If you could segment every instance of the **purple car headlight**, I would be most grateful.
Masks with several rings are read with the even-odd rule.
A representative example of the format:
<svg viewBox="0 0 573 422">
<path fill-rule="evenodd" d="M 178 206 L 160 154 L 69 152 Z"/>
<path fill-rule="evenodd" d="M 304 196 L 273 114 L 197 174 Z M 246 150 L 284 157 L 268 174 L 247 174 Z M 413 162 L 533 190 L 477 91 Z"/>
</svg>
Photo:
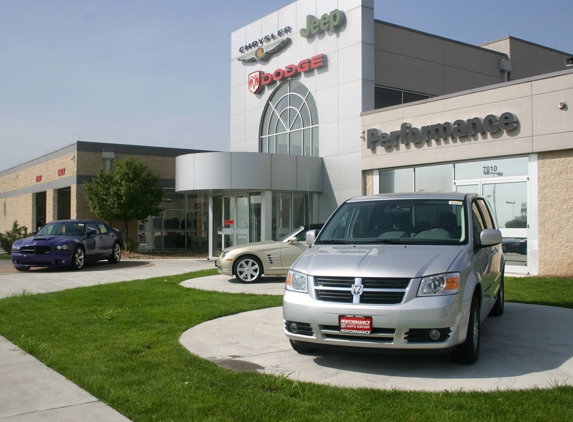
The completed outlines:
<svg viewBox="0 0 573 422">
<path fill-rule="evenodd" d="M 12 247 L 12 252 L 19 252 L 21 249 L 22 248 L 18 245 L 13 244 Z"/>
<path fill-rule="evenodd" d="M 57 245 L 55 248 L 56 251 L 65 251 L 70 250 L 70 248 L 69 244 L 63 244 L 61 245 Z"/>
</svg>

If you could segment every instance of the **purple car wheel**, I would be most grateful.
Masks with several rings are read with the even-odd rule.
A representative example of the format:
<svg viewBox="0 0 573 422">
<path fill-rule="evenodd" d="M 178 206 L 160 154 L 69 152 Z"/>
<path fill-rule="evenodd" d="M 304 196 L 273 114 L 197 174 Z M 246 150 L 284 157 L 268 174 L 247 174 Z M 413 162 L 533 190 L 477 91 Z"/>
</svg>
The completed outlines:
<svg viewBox="0 0 573 422">
<path fill-rule="evenodd" d="M 79 270 L 84 266 L 85 260 L 85 254 L 83 248 L 79 247 L 77 247 L 74 251 L 72 256 L 71 267 L 74 270 Z"/>
</svg>

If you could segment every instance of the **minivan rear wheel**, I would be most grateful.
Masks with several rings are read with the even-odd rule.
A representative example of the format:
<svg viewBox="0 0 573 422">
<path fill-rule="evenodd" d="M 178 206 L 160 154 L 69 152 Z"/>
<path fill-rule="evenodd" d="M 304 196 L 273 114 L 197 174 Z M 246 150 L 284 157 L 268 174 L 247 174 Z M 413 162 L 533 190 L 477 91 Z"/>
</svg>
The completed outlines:
<svg viewBox="0 0 573 422">
<path fill-rule="evenodd" d="M 471 305 L 469 323 L 468 321 L 467 335 L 466 340 L 452 353 L 452 357 L 455 362 L 465 364 L 472 364 L 476 362 L 479 356 L 480 334 L 480 306 L 478 297 L 474 295 Z"/>
</svg>

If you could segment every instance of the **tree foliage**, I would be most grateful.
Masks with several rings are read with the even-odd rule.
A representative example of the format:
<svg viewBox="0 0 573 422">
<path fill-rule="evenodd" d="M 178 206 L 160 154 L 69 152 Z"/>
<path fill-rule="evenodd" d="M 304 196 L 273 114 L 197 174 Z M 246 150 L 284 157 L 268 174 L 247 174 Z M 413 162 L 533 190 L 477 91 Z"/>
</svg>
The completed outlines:
<svg viewBox="0 0 573 422">
<path fill-rule="evenodd" d="M 122 221 L 124 225 L 124 237 L 126 245 L 129 241 L 128 225 L 131 220 L 146 221 L 149 216 L 159 215 L 163 210 L 162 206 L 164 195 L 164 191 L 159 185 L 160 176 L 150 170 L 146 164 L 131 157 L 116 162 L 112 171 L 107 171 L 103 168 L 99 169 L 95 178 L 90 182 L 85 182 L 86 196 L 89 205 L 98 218 L 107 221 Z"/>
<path fill-rule="evenodd" d="M 5 233 L 0 233 L 0 246 L 5 252 L 10 253 L 13 242 L 19 239 L 27 237 L 28 230 L 26 226 L 19 226 L 17 220 L 13 222 L 12 230 Z"/>
</svg>

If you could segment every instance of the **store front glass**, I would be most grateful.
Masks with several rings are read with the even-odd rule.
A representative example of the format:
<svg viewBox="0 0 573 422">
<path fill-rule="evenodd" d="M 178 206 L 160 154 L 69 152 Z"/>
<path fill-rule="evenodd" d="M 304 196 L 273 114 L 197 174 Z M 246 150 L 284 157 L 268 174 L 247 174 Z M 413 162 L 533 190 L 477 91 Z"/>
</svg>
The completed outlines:
<svg viewBox="0 0 573 422">
<path fill-rule="evenodd" d="M 502 246 L 505 253 L 506 265 L 509 271 L 519 273 L 528 273 L 528 258 L 528 157 L 518 157 L 520 158 L 497 159 L 455 164 L 455 186 L 457 191 L 478 193 L 487 198 L 492 207 L 497 219 L 498 224 L 503 236 Z"/>
<path fill-rule="evenodd" d="M 517 157 L 515 158 L 504 158 L 445 164 L 394 169 L 382 169 L 378 171 L 379 179 L 379 193 L 426 191 L 447 191 L 454 190 L 459 192 L 476 193 L 486 197 L 490 203 L 496 216 L 503 238 L 502 248 L 505 252 L 507 272 L 529 273 L 528 251 L 529 225 L 528 205 L 529 197 L 529 157 Z"/>
<path fill-rule="evenodd" d="M 208 249 L 208 197 L 202 194 L 196 195 L 179 194 L 170 189 L 166 189 L 164 197 L 164 212 L 160 215 L 151 217 L 145 222 L 139 222 L 138 245 L 138 250 L 142 252 L 153 251 L 163 252 L 178 251 L 183 251 L 197 253 L 206 253 Z"/>
<path fill-rule="evenodd" d="M 289 192 L 273 192 L 272 199 L 272 239 L 278 239 L 289 233 L 296 228 L 300 226 L 312 223 L 311 219 L 312 211 L 310 207 L 309 194 L 305 193 Z"/>
</svg>

